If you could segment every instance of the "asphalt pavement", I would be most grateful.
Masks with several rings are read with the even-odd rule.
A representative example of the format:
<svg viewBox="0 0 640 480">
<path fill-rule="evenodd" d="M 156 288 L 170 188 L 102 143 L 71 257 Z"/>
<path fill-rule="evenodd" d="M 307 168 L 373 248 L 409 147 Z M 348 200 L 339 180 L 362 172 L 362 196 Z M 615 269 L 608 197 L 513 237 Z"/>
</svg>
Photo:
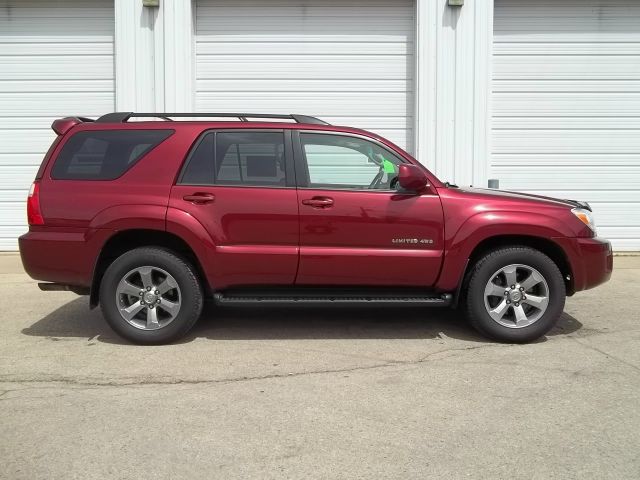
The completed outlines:
<svg viewBox="0 0 640 480">
<path fill-rule="evenodd" d="M 195 478 L 210 479 L 328 478 L 335 479 L 516 478 L 640 479 L 640 257 L 616 257 L 614 274 L 610 283 L 570 298 L 558 326 L 543 340 L 526 346 L 493 343 L 476 334 L 457 311 L 410 308 L 341 309 L 329 308 L 207 308 L 201 321 L 183 342 L 167 346 L 141 347 L 125 343 L 108 328 L 98 310 L 88 310 L 88 299 L 66 292 L 42 292 L 22 271 L 17 255 L 0 254 L 0 478 L 15 479 Z"/>
</svg>

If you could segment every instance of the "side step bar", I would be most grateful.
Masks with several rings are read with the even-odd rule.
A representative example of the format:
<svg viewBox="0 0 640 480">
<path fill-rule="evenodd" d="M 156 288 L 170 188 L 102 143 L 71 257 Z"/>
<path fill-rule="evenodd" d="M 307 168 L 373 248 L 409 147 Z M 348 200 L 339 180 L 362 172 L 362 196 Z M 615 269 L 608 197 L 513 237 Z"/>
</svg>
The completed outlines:
<svg viewBox="0 0 640 480">
<path fill-rule="evenodd" d="M 353 305 L 357 306 L 376 305 L 394 305 L 441 307 L 451 306 L 453 299 L 453 294 L 430 295 L 394 295 L 386 296 L 378 294 L 372 295 L 341 295 L 337 294 L 311 295 L 296 295 L 276 294 L 259 295 L 248 293 L 223 293 L 219 292 L 214 294 L 214 301 L 220 305 L 298 305 Z"/>
</svg>

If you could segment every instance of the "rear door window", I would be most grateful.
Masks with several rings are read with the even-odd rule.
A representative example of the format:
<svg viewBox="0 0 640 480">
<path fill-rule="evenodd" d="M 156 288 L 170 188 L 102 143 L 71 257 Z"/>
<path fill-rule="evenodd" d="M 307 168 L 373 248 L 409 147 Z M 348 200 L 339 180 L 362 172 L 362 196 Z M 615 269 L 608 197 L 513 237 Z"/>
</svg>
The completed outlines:
<svg viewBox="0 0 640 480">
<path fill-rule="evenodd" d="M 172 134 L 173 130 L 95 130 L 79 132 L 75 134 L 65 143 L 56 160 L 51 172 L 51 178 L 65 180 L 112 180 L 121 176 L 147 153 L 158 145 Z"/>
<path fill-rule="evenodd" d="M 286 176 L 284 135 L 283 131 L 264 132 L 238 131 L 236 132 L 210 132 L 205 135 L 194 149 L 185 167 L 179 184 L 198 185 L 259 186 L 276 187 L 286 185 Z"/>
</svg>

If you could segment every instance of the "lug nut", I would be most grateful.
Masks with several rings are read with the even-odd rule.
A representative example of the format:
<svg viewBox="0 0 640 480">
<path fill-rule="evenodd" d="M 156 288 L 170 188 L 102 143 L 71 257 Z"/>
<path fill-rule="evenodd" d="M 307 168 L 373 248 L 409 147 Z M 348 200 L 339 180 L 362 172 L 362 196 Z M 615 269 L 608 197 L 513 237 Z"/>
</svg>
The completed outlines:
<svg viewBox="0 0 640 480">
<path fill-rule="evenodd" d="M 518 307 L 519 305 L 518 301 L 517 303 L 516 301 L 515 306 Z"/>
<path fill-rule="evenodd" d="M 524 288 L 522 287 L 519 288 L 520 291 L 524 291 Z"/>
<path fill-rule="evenodd" d="M 509 291 L 508 290 L 504 292 L 504 295 L 508 295 L 509 293 Z"/>
<path fill-rule="evenodd" d="M 515 289 L 515 285 L 511 285 L 510 289 L 511 287 L 511 289 Z"/>
<path fill-rule="evenodd" d="M 144 292 L 142 290 L 140 293 L 139 291 L 139 296 L 142 297 Z"/>
<path fill-rule="evenodd" d="M 144 301 L 142 299 L 140 302 L 141 305 L 144 305 Z"/>
<path fill-rule="evenodd" d="M 159 290 L 155 290 L 155 295 L 159 295 L 160 291 L 159 293 Z"/>
<path fill-rule="evenodd" d="M 523 295 L 522 298 L 524 300 L 526 300 L 527 297 Z"/>
<path fill-rule="evenodd" d="M 161 303 L 161 300 L 159 299 L 157 299 L 156 303 L 159 304 Z"/>
<path fill-rule="evenodd" d="M 152 309 L 154 308 L 154 305 L 150 305 L 149 308 Z"/>
<path fill-rule="evenodd" d="M 506 303 L 509 304 L 512 302 L 510 300 L 506 300 Z"/>
<path fill-rule="evenodd" d="M 146 290 L 149 291 L 151 290 L 151 287 L 146 287 Z"/>
</svg>

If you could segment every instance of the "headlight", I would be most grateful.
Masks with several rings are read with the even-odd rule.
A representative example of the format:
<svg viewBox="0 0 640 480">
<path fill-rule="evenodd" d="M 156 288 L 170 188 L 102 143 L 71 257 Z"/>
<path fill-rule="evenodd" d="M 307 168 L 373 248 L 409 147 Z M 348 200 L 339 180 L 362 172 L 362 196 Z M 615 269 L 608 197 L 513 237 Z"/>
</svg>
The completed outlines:
<svg viewBox="0 0 640 480">
<path fill-rule="evenodd" d="M 592 212 L 586 209 L 582 208 L 573 208 L 571 211 L 574 215 L 586 225 L 591 228 L 595 235 L 596 229 L 594 218 Z"/>
</svg>

